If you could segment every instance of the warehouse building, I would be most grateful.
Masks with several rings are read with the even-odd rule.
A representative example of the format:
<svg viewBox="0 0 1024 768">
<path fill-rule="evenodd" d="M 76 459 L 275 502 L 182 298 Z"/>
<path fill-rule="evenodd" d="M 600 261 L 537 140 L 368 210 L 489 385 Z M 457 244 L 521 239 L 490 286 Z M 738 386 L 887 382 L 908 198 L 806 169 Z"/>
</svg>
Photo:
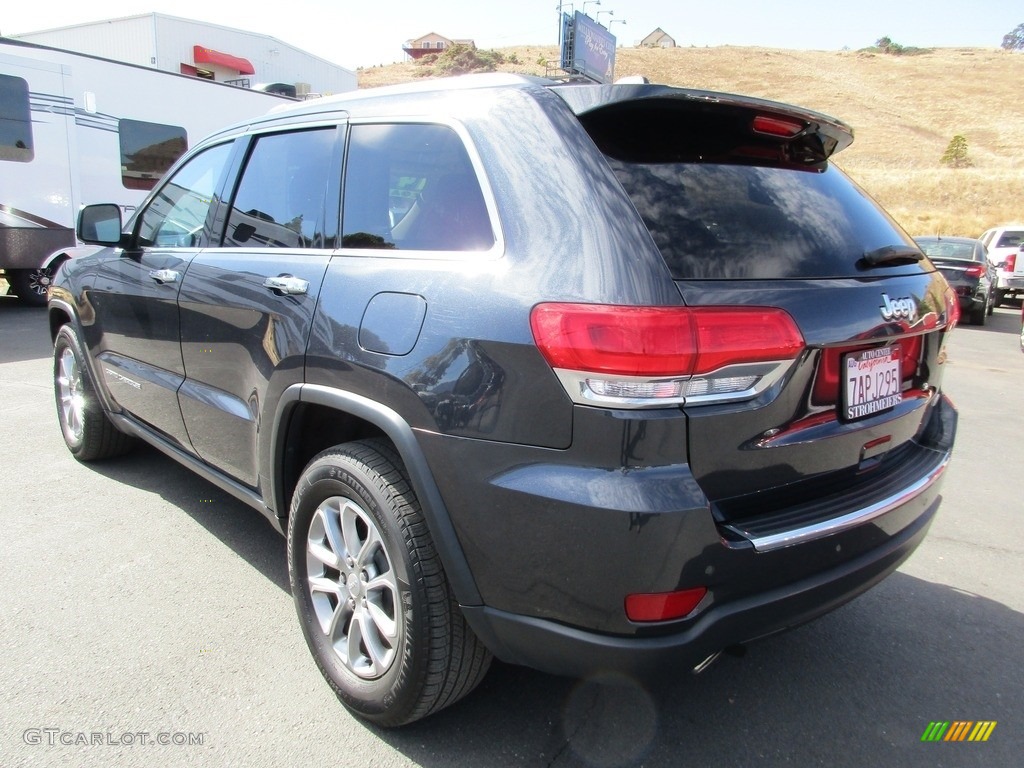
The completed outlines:
<svg viewBox="0 0 1024 768">
<path fill-rule="evenodd" d="M 263 87 L 276 92 L 303 97 L 309 95 L 325 95 L 355 90 L 357 86 L 356 73 L 269 36 L 157 13 L 99 21 L 16 35 L 12 38 L 176 73 L 190 75 L 248 88 Z"/>
</svg>

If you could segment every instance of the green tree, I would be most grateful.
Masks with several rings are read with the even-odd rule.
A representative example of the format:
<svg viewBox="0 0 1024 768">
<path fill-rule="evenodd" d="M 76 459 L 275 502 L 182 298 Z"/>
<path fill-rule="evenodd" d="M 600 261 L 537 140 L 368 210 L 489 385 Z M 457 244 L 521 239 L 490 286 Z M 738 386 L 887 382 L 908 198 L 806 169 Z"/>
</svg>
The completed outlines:
<svg viewBox="0 0 1024 768">
<path fill-rule="evenodd" d="M 968 157 L 968 144 L 966 139 L 963 135 L 957 134 L 951 140 L 940 160 L 941 163 L 952 168 L 963 168 L 973 166 L 972 160 Z"/>
<path fill-rule="evenodd" d="M 498 65 L 505 62 L 504 56 L 499 52 L 491 50 L 480 50 L 464 45 L 456 44 L 446 48 L 444 52 L 437 57 L 433 64 L 434 73 L 440 75 L 457 75 L 478 72 L 491 72 L 496 70 Z"/>
<path fill-rule="evenodd" d="M 1003 36 L 1001 46 L 1003 49 L 1012 51 L 1017 50 L 1024 50 L 1024 22 L 1016 26 L 1012 31 Z"/>
<path fill-rule="evenodd" d="M 882 53 L 896 55 L 900 55 L 904 50 L 903 46 L 894 42 L 889 36 L 885 36 L 875 41 L 875 47 L 879 49 Z"/>
</svg>

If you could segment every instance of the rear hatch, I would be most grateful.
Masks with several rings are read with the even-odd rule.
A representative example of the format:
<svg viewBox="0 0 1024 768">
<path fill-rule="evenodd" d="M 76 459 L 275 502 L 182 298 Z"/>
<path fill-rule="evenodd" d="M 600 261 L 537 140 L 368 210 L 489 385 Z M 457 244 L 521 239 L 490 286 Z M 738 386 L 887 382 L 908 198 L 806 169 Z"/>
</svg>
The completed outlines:
<svg viewBox="0 0 1024 768">
<path fill-rule="evenodd" d="M 851 128 L 830 117 L 773 102 L 651 85 L 556 88 L 601 150 L 647 227 L 688 307 L 763 307 L 788 313 L 804 339 L 804 349 L 755 386 L 743 378 L 750 367 L 711 372 L 706 394 L 686 398 L 690 464 L 724 531 L 735 531 L 747 539 L 814 523 L 817 515 L 835 517 L 867 504 L 883 502 L 943 464 L 945 453 L 936 449 L 944 334 L 956 321 L 956 301 L 943 278 L 898 225 L 828 159 L 853 141 Z M 733 380 L 748 388 L 729 392 Z"/>
</svg>

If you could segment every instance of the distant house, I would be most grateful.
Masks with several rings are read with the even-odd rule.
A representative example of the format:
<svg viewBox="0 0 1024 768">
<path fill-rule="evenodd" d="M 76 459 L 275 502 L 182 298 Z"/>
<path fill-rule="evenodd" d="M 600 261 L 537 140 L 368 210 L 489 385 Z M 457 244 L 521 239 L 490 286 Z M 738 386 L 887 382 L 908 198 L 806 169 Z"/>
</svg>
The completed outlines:
<svg viewBox="0 0 1024 768">
<path fill-rule="evenodd" d="M 676 41 L 667 33 L 659 27 L 638 43 L 638 47 L 661 48 L 672 48 L 676 47 Z"/>
<path fill-rule="evenodd" d="M 452 45 L 462 45 L 475 49 L 475 41 L 468 39 L 450 39 L 432 32 L 419 38 L 406 41 L 403 45 L 403 51 L 414 59 L 418 59 L 428 54 L 441 52 Z"/>
</svg>

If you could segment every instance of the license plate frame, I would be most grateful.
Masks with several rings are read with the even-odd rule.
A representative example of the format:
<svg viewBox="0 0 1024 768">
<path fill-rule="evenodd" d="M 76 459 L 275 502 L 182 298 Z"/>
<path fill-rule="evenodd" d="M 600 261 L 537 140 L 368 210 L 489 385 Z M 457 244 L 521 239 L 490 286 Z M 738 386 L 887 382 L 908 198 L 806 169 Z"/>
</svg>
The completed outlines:
<svg viewBox="0 0 1024 768">
<path fill-rule="evenodd" d="M 886 346 L 844 354 L 842 363 L 843 379 L 841 406 L 841 415 L 844 421 L 855 421 L 891 410 L 902 402 L 902 351 L 899 343 Z"/>
</svg>

